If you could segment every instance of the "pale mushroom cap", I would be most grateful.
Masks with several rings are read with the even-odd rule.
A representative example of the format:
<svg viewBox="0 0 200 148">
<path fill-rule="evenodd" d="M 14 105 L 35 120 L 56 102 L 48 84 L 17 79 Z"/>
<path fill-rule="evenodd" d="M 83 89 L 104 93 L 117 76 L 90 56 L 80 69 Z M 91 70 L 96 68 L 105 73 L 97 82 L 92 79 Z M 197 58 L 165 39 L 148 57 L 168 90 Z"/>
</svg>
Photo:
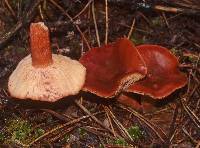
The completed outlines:
<svg viewBox="0 0 200 148">
<path fill-rule="evenodd" d="M 72 60 L 70 58 L 60 55 L 52 54 L 53 60 L 53 64 L 43 68 L 36 68 L 32 66 L 32 62 L 30 54 L 22 60 L 18 65 L 17 67 L 11 75 L 9 79 L 8 85 L 8 89 L 10 93 L 13 97 L 21 99 L 25 99 L 30 98 L 28 99 L 36 100 L 54 102 L 66 96 L 70 95 L 74 95 L 78 93 L 81 89 L 84 84 L 85 80 L 86 71 L 85 67 L 81 65 L 78 61 Z"/>
</svg>

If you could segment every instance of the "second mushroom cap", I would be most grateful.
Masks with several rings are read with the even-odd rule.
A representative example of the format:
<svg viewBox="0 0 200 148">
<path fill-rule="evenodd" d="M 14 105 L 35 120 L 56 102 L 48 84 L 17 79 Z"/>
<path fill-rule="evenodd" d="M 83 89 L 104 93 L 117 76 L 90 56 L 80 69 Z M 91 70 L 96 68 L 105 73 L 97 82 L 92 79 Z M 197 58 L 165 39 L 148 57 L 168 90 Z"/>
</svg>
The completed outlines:
<svg viewBox="0 0 200 148">
<path fill-rule="evenodd" d="M 93 48 L 87 52 L 81 57 L 80 62 L 85 66 L 87 70 L 86 81 L 83 89 L 90 92 L 102 97 L 109 98 L 114 96 L 118 94 L 122 90 L 129 86 L 131 84 L 138 80 L 143 78 L 147 74 L 147 69 L 143 60 L 136 48 L 134 46 L 132 42 L 125 38 L 121 38 L 115 42 L 101 47 Z"/>
</svg>

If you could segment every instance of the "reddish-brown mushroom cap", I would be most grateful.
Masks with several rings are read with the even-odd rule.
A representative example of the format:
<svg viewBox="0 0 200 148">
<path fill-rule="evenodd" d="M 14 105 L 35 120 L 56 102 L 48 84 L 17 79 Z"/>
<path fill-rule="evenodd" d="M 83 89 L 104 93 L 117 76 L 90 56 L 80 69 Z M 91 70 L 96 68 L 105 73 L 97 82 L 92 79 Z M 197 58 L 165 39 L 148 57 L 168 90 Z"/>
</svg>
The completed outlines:
<svg viewBox="0 0 200 148">
<path fill-rule="evenodd" d="M 134 98 L 124 94 L 119 95 L 116 99 L 118 100 L 116 101 L 124 105 L 132 108 L 139 111 L 142 111 L 143 107 L 139 100 L 137 100 L 134 96 Z"/>
<path fill-rule="evenodd" d="M 135 83 L 129 87 L 126 91 L 131 92 L 148 95 L 152 97 L 152 98 L 156 98 L 160 99 L 165 97 L 169 95 L 177 89 L 182 87 L 187 83 L 187 79 L 185 75 L 179 71 L 178 66 L 179 64 L 177 59 L 174 55 L 169 52 L 169 50 L 163 47 L 156 45 L 139 45 L 141 46 L 136 46 L 136 47 L 145 61 L 147 68 L 147 76 L 142 80 Z"/>
<path fill-rule="evenodd" d="M 119 91 L 125 88 L 134 82 L 142 78 L 146 75 L 147 71 L 145 64 L 141 57 L 139 53 L 132 43 L 132 42 L 125 38 L 120 38 L 122 39 L 118 39 L 115 43 L 110 44 L 97 48 L 93 48 L 84 55 L 81 57 L 80 61 L 86 68 L 87 73 L 86 77 L 86 81 L 83 90 L 85 90 L 93 93 L 99 96 L 107 98 L 115 96 Z"/>
</svg>

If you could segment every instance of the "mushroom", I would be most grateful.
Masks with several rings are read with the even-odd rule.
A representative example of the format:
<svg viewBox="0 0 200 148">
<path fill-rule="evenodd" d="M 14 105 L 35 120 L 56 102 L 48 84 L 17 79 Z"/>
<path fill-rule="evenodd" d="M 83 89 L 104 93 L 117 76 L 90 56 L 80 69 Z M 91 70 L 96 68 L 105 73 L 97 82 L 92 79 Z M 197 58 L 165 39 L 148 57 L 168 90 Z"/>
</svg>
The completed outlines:
<svg viewBox="0 0 200 148">
<path fill-rule="evenodd" d="M 130 96 L 129 94 L 122 93 L 124 94 L 120 94 L 117 98 L 116 96 L 117 103 L 118 101 L 119 103 L 132 108 L 138 111 L 142 111 L 143 109 L 143 104 L 141 104 L 141 100 L 134 96 Z"/>
<path fill-rule="evenodd" d="M 8 87 L 9 92 L 11 96 L 16 98 L 23 99 L 29 99 L 36 100 L 53 102 L 59 100 L 59 99 L 69 95 L 74 95 L 78 93 L 81 89 L 84 84 L 85 80 L 86 70 L 84 66 L 77 61 L 71 59 L 67 57 L 60 55 L 52 54 L 51 50 L 49 32 L 47 27 L 41 22 L 37 23 L 32 23 L 30 27 L 30 35 L 31 55 L 29 55 L 20 61 L 16 68 L 9 78 Z"/>
<path fill-rule="evenodd" d="M 135 93 L 147 95 L 153 98 L 157 98 L 160 99 L 165 97 L 169 95 L 176 90 L 186 85 L 187 81 L 187 79 L 186 75 L 180 72 L 178 68 L 179 64 L 178 60 L 177 59 L 173 54 L 169 52 L 169 50 L 163 47 L 156 45 L 139 45 L 141 46 L 136 46 L 136 47 L 143 58 L 146 64 L 148 70 L 147 71 L 147 75 L 144 79 L 137 82 L 130 86 L 126 91 Z"/>
<path fill-rule="evenodd" d="M 147 69 L 144 62 L 139 53 L 132 43 L 132 42 L 125 38 L 120 38 L 116 42 L 102 46 L 97 48 L 93 48 L 87 52 L 81 57 L 80 61 L 86 68 L 87 73 L 86 80 L 83 90 L 91 92 L 101 97 L 110 98 L 115 96 L 122 90 L 127 88 L 131 84 L 143 78 L 147 74 Z"/>
</svg>

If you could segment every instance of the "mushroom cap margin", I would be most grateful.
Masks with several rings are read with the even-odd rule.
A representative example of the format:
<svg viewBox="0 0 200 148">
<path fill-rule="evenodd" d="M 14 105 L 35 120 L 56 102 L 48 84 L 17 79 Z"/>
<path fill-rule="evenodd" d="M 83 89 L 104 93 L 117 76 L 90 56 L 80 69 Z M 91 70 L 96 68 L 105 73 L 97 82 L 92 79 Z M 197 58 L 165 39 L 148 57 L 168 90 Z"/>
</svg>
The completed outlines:
<svg viewBox="0 0 200 148">
<path fill-rule="evenodd" d="M 86 75 L 86 68 L 82 64 L 75 60 L 73 60 L 65 56 L 53 54 L 53 63 L 49 66 L 42 68 L 36 68 L 32 66 L 32 62 L 31 55 L 29 55 L 20 61 L 16 68 L 9 78 L 8 86 L 8 90 L 11 96 L 21 99 L 27 99 L 38 100 L 43 101 L 54 102 L 66 96 L 73 95 L 77 94 L 82 88 L 84 84 Z"/>
</svg>

